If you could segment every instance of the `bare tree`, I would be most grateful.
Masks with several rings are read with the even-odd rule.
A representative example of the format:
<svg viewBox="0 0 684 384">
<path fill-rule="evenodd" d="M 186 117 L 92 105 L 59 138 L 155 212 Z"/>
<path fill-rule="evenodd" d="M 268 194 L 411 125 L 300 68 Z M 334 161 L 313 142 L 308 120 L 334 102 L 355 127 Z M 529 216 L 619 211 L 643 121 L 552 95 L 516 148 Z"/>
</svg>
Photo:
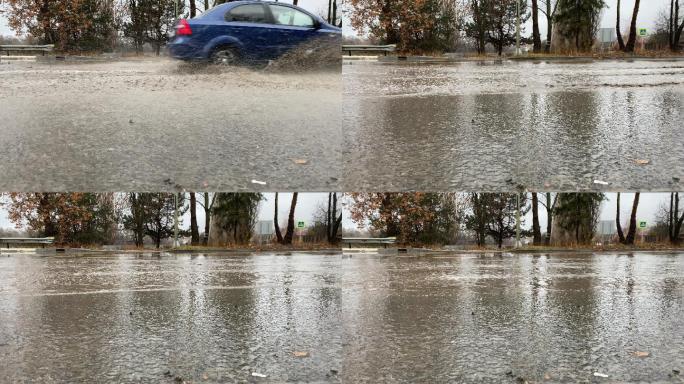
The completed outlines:
<svg viewBox="0 0 684 384">
<path fill-rule="evenodd" d="M 326 225 L 327 239 L 328 243 L 332 244 L 336 244 L 338 241 L 338 237 L 337 237 L 342 220 L 342 214 L 341 209 L 338 213 L 338 198 L 337 193 L 329 193 L 328 200 L 328 208 L 326 214 Z"/>
<path fill-rule="evenodd" d="M 196 17 L 197 10 L 196 1 L 197 0 L 189 0 L 190 10 L 190 17 L 192 18 Z"/>
<path fill-rule="evenodd" d="M 533 227 L 533 245 L 538 246 L 542 244 L 541 235 L 541 231 L 539 222 L 538 209 L 539 202 L 537 193 L 532 193 L 532 199 Z"/>
<path fill-rule="evenodd" d="M 670 200 L 669 210 L 668 215 L 668 231 L 670 242 L 674 244 L 679 244 L 681 240 L 680 239 L 681 230 L 684 223 L 684 213 L 683 211 L 681 217 L 679 217 L 680 200 L 679 193 L 675 192 L 676 193 L 671 193 Z"/>
<path fill-rule="evenodd" d="M 635 241 L 636 231 L 636 215 L 640 197 L 640 193 L 636 193 L 634 197 L 631 215 L 630 217 L 630 221 L 628 233 L 625 240 L 625 244 L 629 245 L 633 245 Z"/>
<path fill-rule="evenodd" d="M 618 191 L 617 196 L 617 202 L 616 221 L 616 225 L 619 241 L 620 243 L 624 244 L 625 242 L 625 237 L 622 228 L 620 217 L 620 201 L 621 195 Z"/>
<path fill-rule="evenodd" d="M 684 20 L 680 20 L 680 4 L 679 0 L 671 0 L 670 9 L 669 37 L 670 43 L 670 47 L 672 51 L 679 51 L 680 45 L 681 36 L 684 31 Z"/>
<path fill-rule="evenodd" d="M 190 221 L 191 227 L 191 245 L 195 246 L 199 244 L 199 233 L 197 221 L 196 210 L 197 201 L 196 199 L 196 195 L 194 192 L 190 192 L 190 217 L 191 223 Z"/>
<path fill-rule="evenodd" d="M 551 242 L 551 237 L 552 229 L 553 225 L 554 211 L 557 201 L 557 194 L 552 198 L 552 193 L 546 193 L 545 200 L 542 204 L 545 208 L 547 213 L 547 226 L 544 241 L 544 245 L 549 246 Z"/>
<path fill-rule="evenodd" d="M 280 228 L 278 220 L 278 201 L 279 195 L 276 191 L 275 196 L 275 200 L 274 221 L 274 225 L 277 242 L 282 244 L 283 242 L 283 237 Z"/>
<path fill-rule="evenodd" d="M 620 21 L 621 16 L 620 15 L 620 11 L 621 1 L 619 0 L 617 2 L 617 7 L 616 26 L 617 40 L 619 45 L 619 49 L 623 51 L 625 51 L 625 44 L 623 40 L 622 33 L 620 25 Z"/>
<path fill-rule="evenodd" d="M 212 211 L 215 199 L 215 195 L 205 192 L 203 195 L 203 203 L 199 203 L 203 208 L 205 212 L 205 221 L 204 232 L 202 240 L 202 245 L 207 246 L 209 241 L 209 237 L 211 221 Z"/>
<path fill-rule="evenodd" d="M 617 195 L 617 202 L 616 223 L 618 235 L 620 243 L 627 245 L 633 245 L 635 240 L 636 232 L 636 215 L 638 207 L 640 197 L 640 193 L 636 193 L 634 197 L 628 230 L 627 236 L 625 236 L 621 226 L 620 217 L 620 192 Z"/>
<path fill-rule="evenodd" d="M 292 199 L 289 213 L 286 233 L 283 239 L 283 244 L 289 245 L 292 244 L 293 237 L 294 233 L 294 220 L 295 210 L 297 202 L 298 194 L 296 191 L 293 195 Z"/>
<path fill-rule="evenodd" d="M 636 25 L 639 9 L 640 4 L 640 0 L 635 0 L 635 3 L 632 16 L 629 35 L 627 43 L 625 47 L 625 52 L 629 53 L 634 52 L 636 40 L 636 36 L 637 32 L 636 29 Z"/>
<path fill-rule="evenodd" d="M 550 53 L 551 49 L 553 29 L 554 23 L 554 19 L 556 12 L 558 2 L 550 0 L 538 0 L 546 7 L 538 9 L 546 16 L 547 22 L 547 32 L 545 48 L 545 53 Z"/>
<path fill-rule="evenodd" d="M 532 8 L 533 30 L 533 53 L 541 53 L 541 38 L 539 28 L 538 15 L 539 13 L 538 0 L 532 0 Z"/>
</svg>

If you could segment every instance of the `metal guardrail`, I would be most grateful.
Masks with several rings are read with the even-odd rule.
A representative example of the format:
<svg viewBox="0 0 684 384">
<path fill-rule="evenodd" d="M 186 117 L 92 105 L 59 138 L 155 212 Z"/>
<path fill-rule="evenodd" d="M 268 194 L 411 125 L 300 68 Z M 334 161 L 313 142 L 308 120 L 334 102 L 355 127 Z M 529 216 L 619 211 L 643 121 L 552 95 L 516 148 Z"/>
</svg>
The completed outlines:
<svg viewBox="0 0 684 384">
<path fill-rule="evenodd" d="M 350 57 L 353 52 L 382 52 L 386 57 L 389 52 L 396 52 L 396 45 L 342 45 L 342 51 L 347 52 Z"/>
<path fill-rule="evenodd" d="M 54 237 L 49 237 L 45 238 L 0 238 L 0 246 L 9 249 L 11 245 L 41 245 L 44 249 L 45 246 L 54 244 Z"/>
<path fill-rule="evenodd" d="M 396 244 L 396 237 L 378 238 L 348 238 L 342 237 L 342 243 L 347 244 L 351 248 L 352 244 L 383 245 L 387 249 L 387 245 Z"/>
<path fill-rule="evenodd" d="M 54 50 L 54 45 L 0 45 L 0 52 L 5 52 L 8 57 L 10 52 L 42 52 L 43 56 L 45 56 L 45 54 Z"/>
</svg>

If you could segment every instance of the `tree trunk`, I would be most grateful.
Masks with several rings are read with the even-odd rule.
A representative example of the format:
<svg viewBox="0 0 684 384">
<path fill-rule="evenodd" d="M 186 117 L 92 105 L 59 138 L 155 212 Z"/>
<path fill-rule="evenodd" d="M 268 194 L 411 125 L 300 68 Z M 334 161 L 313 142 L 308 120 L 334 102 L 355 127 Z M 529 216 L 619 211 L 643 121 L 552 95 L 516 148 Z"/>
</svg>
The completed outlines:
<svg viewBox="0 0 684 384">
<path fill-rule="evenodd" d="M 630 28 L 629 36 L 628 41 L 625 48 L 625 52 L 630 53 L 634 52 L 635 48 L 637 31 L 636 30 L 636 26 L 639 9 L 640 4 L 640 0 L 635 0 L 635 2 Z"/>
<path fill-rule="evenodd" d="M 552 13 L 551 0 L 547 0 L 546 2 L 546 6 L 547 28 L 547 38 L 545 46 L 545 53 L 550 53 L 551 47 L 552 36 L 553 26 L 553 17 Z"/>
<path fill-rule="evenodd" d="M 545 245 L 548 246 L 550 245 L 551 235 L 552 231 L 553 217 L 553 208 L 551 200 L 551 193 L 546 193 L 546 200 L 547 222 L 547 226 L 545 238 Z"/>
<path fill-rule="evenodd" d="M 274 220 L 274 225 L 277 242 L 281 244 L 283 243 L 283 237 L 279 226 L 278 219 L 278 194 L 276 191 L 275 197 L 275 201 Z"/>
<path fill-rule="evenodd" d="M 337 201 L 338 203 L 337 193 L 333 193 L 333 200 L 332 215 L 333 223 L 332 234 L 330 243 L 335 245 L 338 241 L 337 236 L 342 220 L 342 212 L 340 212 L 338 216 L 337 211 Z"/>
<path fill-rule="evenodd" d="M 538 4 L 538 0 L 532 0 L 532 8 L 533 30 L 533 53 L 541 53 L 541 38 L 539 29 L 538 12 L 539 14 Z"/>
<path fill-rule="evenodd" d="M 332 21 L 333 25 L 337 21 L 338 7 L 336 0 L 333 0 L 333 10 Z M 341 23 L 337 26 L 341 27 Z"/>
<path fill-rule="evenodd" d="M 196 0 L 189 0 L 190 8 L 190 18 L 192 18 L 196 17 L 197 9 L 196 4 Z"/>
<path fill-rule="evenodd" d="M 328 204 L 326 214 L 326 238 L 329 244 L 332 242 L 332 224 L 333 220 L 331 207 L 332 203 L 332 193 L 328 193 Z"/>
<path fill-rule="evenodd" d="M 674 208 L 671 210 L 673 217 L 672 233 L 671 242 L 677 246 L 680 242 L 680 235 L 682 226 L 684 223 L 684 211 L 680 219 L 679 214 L 679 192 L 674 193 Z"/>
<path fill-rule="evenodd" d="M 625 44 L 623 40 L 622 33 L 620 26 L 620 9 L 621 1 L 619 0 L 617 2 L 617 9 L 616 26 L 617 40 L 619 45 L 619 49 L 622 51 L 626 50 Z"/>
<path fill-rule="evenodd" d="M 332 0 L 328 0 L 327 20 L 327 22 L 332 24 L 333 23 L 332 18 Z"/>
<path fill-rule="evenodd" d="M 623 244 L 625 243 L 625 239 L 620 220 L 620 199 L 621 195 L 618 191 L 617 196 L 617 202 L 616 219 L 616 223 L 617 231 L 619 239 L 619 242 Z"/>
<path fill-rule="evenodd" d="M 480 3 L 476 0 L 472 0 L 471 6 L 475 23 L 477 27 L 478 36 L 477 43 L 477 51 L 479 55 L 483 55 L 485 52 L 485 38 L 483 22 L 482 17 L 482 12 L 480 8 Z"/>
<path fill-rule="evenodd" d="M 674 0 L 670 0 L 670 8 L 668 26 L 668 42 L 670 49 L 670 50 L 674 50 L 674 32 L 675 26 L 673 25 L 674 19 L 673 21 L 674 11 Z"/>
<path fill-rule="evenodd" d="M 633 205 L 631 214 L 630 218 L 630 222 L 628 232 L 626 239 L 625 244 L 629 245 L 633 245 L 635 241 L 636 229 L 636 215 L 639 203 L 640 193 L 636 193 L 634 197 Z"/>
<path fill-rule="evenodd" d="M 294 232 L 294 220 L 295 210 L 297 202 L 298 194 L 299 193 L 295 192 L 292 198 L 291 205 L 288 217 L 287 231 L 283 240 L 283 243 L 287 245 L 291 245 L 292 243 Z"/>
<path fill-rule="evenodd" d="M 205 222 L 204 233 L 202 243 L 203 246 L 207 246 L 209 237 L 210 225 L 211 212 L 210 201 L 210 197 L 208 192 L 204 192 L 204 197 Z"/>
<path fill-rule="evenodd" d="M 199 233 L 197 221 L 196 210 L 196 195 L 194 192 L 190 192 L 190 211 L 191 241 L 191 245 L 195 246 L 199 245 Z"/>
<path fill-rule="evenodd" d="M 668 238 L 670 242 L 673 242 L 674 238 L 674 217 L 677 217 L 673 214 L 674 200 L 674 191 L 670 196 L 670 200 L 668 216 Z"/>
<path fill-rule="evenodd" d="M 680 44 L 681 36 L 684 31 L 684 20 L 681 25 L 677 26 L 679 22 L 679 0 L 676 0 L 675 3 L 674 27 L 674 51 L 677 52 L 680 50 Z"/>
<path fill-rule="evenodd" d="M 541 245 L 542 241 L 541 236 L 541 231 L 539 222 L 538 211 L 538 197 L 537 193 L 532 193 L 532 202 L 533 224 L 533 245 L 537 246 Z"/>
</svg>

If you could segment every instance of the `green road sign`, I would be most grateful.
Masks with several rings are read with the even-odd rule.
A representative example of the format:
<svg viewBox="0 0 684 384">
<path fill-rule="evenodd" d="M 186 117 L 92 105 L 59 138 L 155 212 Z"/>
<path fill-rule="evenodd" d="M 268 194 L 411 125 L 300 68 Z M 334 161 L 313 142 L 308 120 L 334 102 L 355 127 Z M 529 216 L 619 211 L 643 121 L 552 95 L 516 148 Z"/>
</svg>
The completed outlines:
<svg viewBox="0 0 684 384">
<path fill-rule="evenodd" d="M 297 222 L 297 227 L 298 229 L 302 229 L 306 227 L 306 225 L 305 221 L 301 220 L 300 220 L 298 221 Z"/>
<path fill-rule="evenodd" d="M 646 228 L 647 226 L 647 221 L 643 220 L 640 220 L 639 223 L 639 228 L 642 229 Z"/>
<path fill-rule="evenodd" d="M 639 36 L 644 37 L 648 35 L 648 30 L 645 28 L 640 28 L 639 31 Z"/>
</svg>

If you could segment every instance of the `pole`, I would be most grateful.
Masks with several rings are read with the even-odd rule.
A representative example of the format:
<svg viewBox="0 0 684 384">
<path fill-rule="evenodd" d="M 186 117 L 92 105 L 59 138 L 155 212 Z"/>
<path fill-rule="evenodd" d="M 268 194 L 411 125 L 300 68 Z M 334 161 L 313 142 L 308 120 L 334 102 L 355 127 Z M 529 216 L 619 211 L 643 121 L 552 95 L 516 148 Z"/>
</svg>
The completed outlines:
<svg viewBox="0 0 684 384">
<path fill-rule="evenodd" d="M 515 0 L 516 2 L 516 11 L 517 15 L 516 28 L 516 56 L 520 55 L 521 53 L 521 19 L 520 4 L 520 0 Z"/>
<path fill-rule="evenodd" d="M 515 248 L 519 248 L 520 246 L 520 229 L 521 231 L 520 224 L 521 216 L 520 197 L 520 193 L 516 193 L 516 203 L 517 207 L 516 212 L 516 235 Z"/>
<path fill-rule="evenodd" d="M 174 212 L 174 240 L 173 244 L 175 248 L 179 246 L 178 234 L 179 230 L 178 225 L 178 196 L 177 192 L 174 196 L 175 211 Z"/>
</svg>

